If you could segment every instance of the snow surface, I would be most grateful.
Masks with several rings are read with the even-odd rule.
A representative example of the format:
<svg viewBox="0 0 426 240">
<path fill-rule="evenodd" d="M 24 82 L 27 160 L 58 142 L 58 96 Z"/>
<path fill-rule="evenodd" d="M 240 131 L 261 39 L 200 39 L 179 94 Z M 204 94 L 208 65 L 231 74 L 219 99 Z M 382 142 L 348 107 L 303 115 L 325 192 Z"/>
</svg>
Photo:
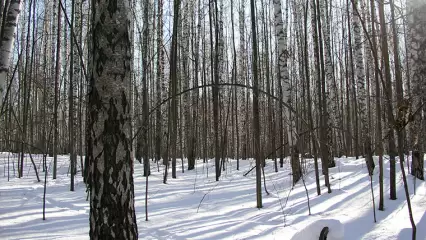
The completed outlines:
<svg viewBox="0 0 426 240">
<path fill-rule="evenodd" d="M 317 239 L 323 226 L 327 225 L 330 229 L 329 238 L 350 240 L 367 239 L 411 239 L 411 230 L 399 162 L 397 162 L 397 200 L 389 200 L 389 161 L 385 157 L 385 211 L 377 211 L 377 224 L 373 220 L 373 210 L 369 179 L 364 159 L 341 158 L 336 160 L 337 167 L 330 169 L 332 193 L 328 194 L 321 175 L 322 195 L 317 196 L 312 160 L 306 163 L 308 174 L 304 176 L 310 199 L 311 213 L 309 216 L 306 194 L 302 181 L 292 189 L 290 167 L 288 163 L 275 174 L 272 161 L 268 160 L 265 169 L 268 196 L 263 187 L 263 209 L 256 209 L 255 184 L 255 172 L 253 171 L 245 177 L 243 175 L 255 165 L 253 160 L 240 161 L 240 171 L 236 171 L 236 160 L 229 160 L 219 183 L 214 180 L 214 159 L 204 165 L 201 160 L 197 162 L 196 170 L 181 173 L 180 166 L 176 179 L 169 178 L 167 185 L 162 183 L 162 165 L 158 173 L 156 163 L 152 164 L 148 195 L 149 221 L 145 221 L 145 179 L 142 175 L 143 167 L 138 162 L 135 167 L 135 200 L 139 239 Z M 49 169 L 46 200 L 46 220 L 42 221 L 42 207 L 44 174 L 41 170 L 41 156 L 33 156 L 39 168 L 42 182 L 37 182 L 29 158 L 26 160 L 23 179 L 19 179 L 14 175 L 12 162 L 17 167 L 17 154 L 0 153 L 0 239 L 88 239 L 89 223 L 89 204 L 86 200 L 86 189 L 80 174 L 76 179 L 76 192 L 69 192 L 70 178 L 66 175 L 69 169 L 68 156 L 59 156 L 58 179 L 53 180 Z M 417 240 L 426 240 L 426 185 L 424 181 L 416 180 L 416 195 L 413 194 L 413 177 L 408 175 L 410 194 L 414 217 L 417 227 Z M 378 181 L 378 165 L 377 163 L 373 178 L 376 209 L 379 200 Z M 8 156 L 10 164 L 10 182 L 7 181 L 7 168 Z M 52 158 L 48 158 L 48 165 L 52 166 Z"/>
<path fill-rule="evenodd" d="M 327 236 L 327 240 L 343 240 L 344 238 L 344 226 L 339 220 L 331 219 L 321 219 L 312 223 L 304 228 L 299 230 L 292 238 L 292 240 L 318 240 L 320 236 L 320 234 L 324 227 L 328 227 L 329 231 Z"/>
</svg>

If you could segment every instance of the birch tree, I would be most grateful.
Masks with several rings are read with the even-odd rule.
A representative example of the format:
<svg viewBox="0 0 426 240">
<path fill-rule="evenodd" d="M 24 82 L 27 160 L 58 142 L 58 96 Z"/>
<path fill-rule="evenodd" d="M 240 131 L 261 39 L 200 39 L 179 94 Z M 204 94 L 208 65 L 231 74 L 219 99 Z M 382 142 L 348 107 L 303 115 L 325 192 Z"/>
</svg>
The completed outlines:
<svg viewBox="0 0 426 240">
<path fill-rule="evenodd" d="M 15 39 L 18 21 L 22 5 L 21 0 L 11 0 L 9 4 L 8 9 L 5 20 L 2 24 L 1 34 L 0 39 L 0 107 L 3 103 L 3 96 L 5 92 L 7 85 L 7 74 L 9 70 L 10 64 L 10 60 L 12 56 L 13 47 Z M 7 8 L 7 5 L 3 6 Z"/>
<path fill-rule="evenodd" d="M 354 140 L 358 142 L 361 138 L 362 153 L 366 153 L 366 149 L 370 146 L 371 142 L 369 133 L 367 117 L 367 102 L 365 82 L 365 73 L 363 59 L 364 59 L 362 49 L 363 48 L 360 21 L 361 23 L 361 16 L 356 13 L 358 8 L 358 0 L 352 1 L 354 10 L 352 19 L 354 42 L 355 68 L 355 74 L 357 87 L 356 96 L 357 109 L 356 110 L 357 118 L 361 126 L 361 133 L 359 137 Z M 374 161 L 370 157 L 366 157 L 367 165 L 370 176 L 373 174 L 374 167 Z M 360 153 L 358 148 L 356 154 L 358 155 Z M 359 127 L 357 125 L 356 129 Z"/>
<path fill-rule="evenodd" d="M 90 170 L 90 230 L 89 234 L 91 239 L 137 239 L 138 235 L 134 204 L 134 191 L 132 171 L 130 127 L 131 123 L 128 91 L 130 83 L 131 51 L 130 35 L 131 17 L 131 6 L 129 0 L 114 1 L 103 0 L 95 1 L 92 10 L 93 17 L 92 21 L 93 26 L 92 35 L 93 43 L 92 56 L 93 60 L 92 64 L 88 106 L 90 118 L 88 126 L 88 159 L 91 165 Z"/>
<path fill-rule="evenodd" d="M 320 0 L 320 17 L 322 22 L 324 46 L 324 59 L 325 81 L 326 85 L 325 94 L 326 103 L 324 107 L 326 110 L 327 116 L 325 124 L 327 128 L 327 143 L 330 153 L 333 142 L 332 141 L 332 125 L 337 125 L 334 117 L 337 113 L 337 110 L 334 106 L 335 98 L 334 75 L 332 54 L 331 43 L 331 38 L 330 34 L 331 28 L 329 12 L 328 1 L 326 0 Z M 331 154 L 328 162 L 328 166 L 331 167 L 335 166 L 334 158 L 333 154 Z"/>
<path fill-rule="evenodd" d="M 278 57 L 277 68 L 277 76 L 279 96 L 283 101 L 287 103 L 291 106 L 291 87 L 289 79 L 289 74 L 287 64 L 288 57 L 287 44 L 287 27 L 285 27 L 286 23 L 283 22 L 282 15 L 281 4 L 280 0 L 273 0 L 274 12 L 275 36 L 277 40 L 277 53 Z M 281 109 L 285 116 L 280 115 L 281 122 L 283 118 L 288 120 L 288 124 L 286 124 L 287 128 L 288 141 L 290 148 L 296 153 L 297 153 L 295 141 L 292 136 L 297 133 L 294 132 L 292 120 L 290 118 L 290 109 L 284 109 L 286 110 Z M 294 184 L 300 179 L 301 175 L 300 164 L 297 155 L 297 159 L 294 159 L 293 153 L 292 156 L 293 184 Z M 282 139 L 278 141 L 282 146 Z M 280 158 L 280 164 L 282 168 L 282 162 Z M 286 9 L 286 15 L 288 14 Z M 282 137 L 280 134 L 280 138 Z"/>
</svg>

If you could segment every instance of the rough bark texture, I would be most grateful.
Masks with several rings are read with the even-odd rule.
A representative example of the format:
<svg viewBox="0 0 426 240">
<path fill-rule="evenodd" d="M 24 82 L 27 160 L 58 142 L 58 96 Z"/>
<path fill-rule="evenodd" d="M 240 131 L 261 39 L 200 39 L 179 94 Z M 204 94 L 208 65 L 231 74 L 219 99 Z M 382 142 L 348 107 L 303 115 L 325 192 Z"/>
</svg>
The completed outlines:
<svg viewBox="0 0 426 240">
<path fill-rule="evenodd" d="M 331 28 L 329 12 L 328 1 L 324 0 L 320 2 L 320 18 L 322 22 L 324 45 L 324 60 L 325 82 L 327 86 L 325 92 L 326 106 L 324 106 L 326 115 L 326 122 L 325 124 L 327 128 L 327 143 L 330 154 L 331 152 L 331 148 L 333 144 L 332 139 L 332 125 L 337 125 L 334 117 L 338 112 L 334 104 L 336 96 L 334 89 L 335 89 L 334 78 L 333 64 L 331 44 L 331 33 L 330 35 Z M 328 163 L 328 167 L 335 167 L 334 154 L 331 154 Z"/>
<path fill-rule="evenodd" d="M 3 94 L 5 91 L 7 80 L 7 73 L 9 69 L 11 56 L 15 37 L 16 27 L 18 22 L 18 18 L 21 10 L 21 5 L 22 5 L 20 0 L 11 0 L 10 3 L 3 29 L 2 34 L 0 41 L 0 105 L 2 104 Z"/>
<path fill-rule="evenodd" d="M 130 69 L 131 57 L 129 29 L 130 25 L 130 4 L 125 0 L 118 1 L 106 0 L 95 1 L 92 9 L 93 19 L 93 63 L 89 94 L 89 114 L 88 159 L 90 163 L 91 178 L 90 185 L 90 239 L 138 239 L 137 228 L 134 204 L 134 198 L 133 177 L 131 171 L 131 163 L 130 114 L 128 88 L 130 81 Z"/>
</svg>

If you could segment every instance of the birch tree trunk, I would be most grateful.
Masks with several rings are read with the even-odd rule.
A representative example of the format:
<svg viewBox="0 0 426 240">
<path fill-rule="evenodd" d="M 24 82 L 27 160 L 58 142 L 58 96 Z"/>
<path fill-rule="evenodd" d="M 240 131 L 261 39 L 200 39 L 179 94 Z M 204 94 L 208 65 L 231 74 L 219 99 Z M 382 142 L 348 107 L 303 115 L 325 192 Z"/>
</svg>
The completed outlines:
<svg viewBox="0 0 426 240">
<path fill-rule="evenodd" d="M 288 55 L 287 48 L 287 27 L 284 27 L 287 23 L 284 23 L 282 17 L 281 4 L 280 0 L 274 0 L 273 2 L 274 6 L 275 32 L 278 47 L 277 48 L 278 61 L 277 66 L 277 78 L 280 97 L 283 101 L 287 103 L 291 106 L 291 87 L 289 79 L 289 74 L 287 64 Z M 296 135 L 295 129 L 293 129 L 293 122 L 290 118 L 290 110 L 286 108 L 285 109 L 279 108 L 284 112 L 284 116 L 280 115 L 280 122 L 283 118 L 288 120 L 286 125 L 287 129 L 288 141 L 290 149 L 296 153 L 298 151 L 295 149 L 296 145 L 295 141 L 292 136 Z M 294 154 L 291 154 L 292 158 L 293 184 L 294 184 L 301 178 L 301 174 L 300 164 L 298 158 L 293 160 Z M 282 168 L 282 155 L 280 158 L 280 165 Z M 282 140 L 279 140 L 279 142 L 282 146 Z M 288 15 L 287 10 L 286 11 L 286 15 Z M 280 139 L 282 136 L 280 134 Z"/>
<path fill-rule="evenodd" d="M 357 106 L 356 112 L 361 126 L 361 133 L 358 139 L 360 139 L 362 148 L 362 154 L 365 154 L 371 143 L 371 138 L 369 133 L 367 117 L 367 100 L 365 82 L 365 75 L 363 59 L 362 44 L 362 39 L 360 23 L 361 21 L 360 16 L 355 12 L 359 12 L 358 7 L 358 0 L 352 1 L 354 10 L 352 19 L 353 25 L 354 45 L 355 65 L 355 72 L 357 88 L 356 96 Z M 366 162 L 368 169 L 370 177 L 371 176 L 375 167 L 374 160 L 367 156 L 370 154 L 368 152 L 366 158 Z"/>
<path fill-rule="evenodd" d="M 326 113 L 326 120 L 325 124 L 326 128 L 327 142 L 330 154 L 328 163 L 328 167 L 335 167 L 334 155 L 330 153 L 332 153 L 331 149 L 333 144 L 332 139 L 333 139 L 331 126 L 336 125 L 336 120 L 331 116 L 335 116 L 337 114 L 337 109 L 333 107 L 334 105 L 336 93 L 331 90 L 336 88 L 333 88 L 334 76 L 332 55 L 330 31 L 331 28 L 328 4 L 328 0 L 320 0 L 320 18 L 322 22 L 324 45 L 324 57 L 325 83 L 327 86 L 325 90 L 325 94 L 324 98 L 326 99 L 324 108 Z M 334 115 L 329 113 L 334 112 Z"/>
<path fill-rule="evenodd" d="M 2 25 L 4 28 L 2 29 L 0 43 L 0 107 L 3 102 L 3 93 L 5 93 L 7 81 L 7 74 L 9 70 L 10 64 L 10 60 L 12 56 L 13 47 L 17 28 L 17 25 L 22 4 L 21 5 L 21 0 L 11 0 L 9 4 L 9 8 L 7 12 L 6 18 Z"/>
<path fill-rule="evenodd" d="M 137 239 L 138 235 L 134 204 L 134 189 L 132 172 L 130 127 L 131 123 L 128 91 L 130 83 L 131 49 L 129 32 L 131 17 L 130 2 L 126 0 L 116 1 L 102 0 L 95 1 L 92 9 L 93 19 L 93 49 L 92 56 L 93 60 L 89 93 L 89 110 L 90 118 L 88 128 L 88 159 L 91 165 L 90 198 L 90 230 L 89 234 L 91 239 Z"/>
</svg>

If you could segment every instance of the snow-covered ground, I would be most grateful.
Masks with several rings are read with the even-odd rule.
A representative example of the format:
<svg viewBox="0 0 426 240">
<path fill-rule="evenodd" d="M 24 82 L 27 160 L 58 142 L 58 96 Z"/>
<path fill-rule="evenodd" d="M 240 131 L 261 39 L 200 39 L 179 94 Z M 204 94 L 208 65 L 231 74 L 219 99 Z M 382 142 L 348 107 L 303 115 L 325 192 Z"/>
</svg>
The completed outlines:
<svg viewBox="0 0 426 240">
<path fill-rule="evenodd" d="M 311 214 L 309 216 L 306 192 L 301 180 L 292 190 L 290 168 L 287 164 L 275 174 L 272 161 L 268 160 L 265 169 L 267 194 L 263 188 L 263 209 L 256 209 L 255 184 L 255 171 L 243 176 L 254 164 L 253 160 L 241 161 L 240 171 L 236 171 L 236 160 L 230 160 L 219 182 L 215 181 L 213 159 L 207 165 L 197 161 L 197 170 L 181 172 L 180 167 L 176 179 L 169 179 L 167 184 L 162 183 L 162 165 L 158 173 L 156 164 L 152 164 L 152 174 L 149 178 L 149 190 L 148 199 L 149 221 L 145 221 L 145 179 L 142 175 L 142 165 L 137 163 L 135 169 L 135 192 L 138 229 L 140 239 L 293 239 L 317 239 L 324 224 L 330 227 L 329 237 L 335 239 L 411 239 L 411 230 L 399 162 L 397 162 L 397 200 L 389 200 L 389 161 L 385 158 L 385 211 L 377 211 L 377 224 L 373 220 L 373 210 L 369 179 L 364 159 L 342 158 L 336 159 L 337 167 L 329 170 L 333 192 L 328 194 L 321 176 L 322 196 L 317 196 L 312 162 L 307 163 L 308 173 L 305 178 L 310 200 Z M 44 172 L 40 173 L 42 182 L 37 182 L 30 161 L 26 162 L 23 179 L 19 179 L 14 176 L 12 165 L 13 160 L 16 168 L 16 158 L 10 154 L 10 182 L 7 181 L 7 153 L 1 153 L 0 158 L 0 234 L 0 239 L 88 239 L 89 226 L 88 222 L 89 204 L 86 200 L 86 188 L 80 175 L 76 179 L 76 192 L 69 192 L 68 156 L 59 156 L 58 179 L 52 180 L 50 171 L 48 177 L 46 203 L 46 220 L 42 221 L 42 205 Z M 411 202 L 415 221 L 417 225 L 417 239 L 426 240 L 426 183 L 418 180 L 414 196 L 412 175 L 408 175 Z M 378 163 L 373 178 L 375 200 L 378 205 Z M 41 156 L 36 156 L 35 160 L 41 172 Z M 48 157 L 48 164 L 53 160 Z"/>
</svg>

